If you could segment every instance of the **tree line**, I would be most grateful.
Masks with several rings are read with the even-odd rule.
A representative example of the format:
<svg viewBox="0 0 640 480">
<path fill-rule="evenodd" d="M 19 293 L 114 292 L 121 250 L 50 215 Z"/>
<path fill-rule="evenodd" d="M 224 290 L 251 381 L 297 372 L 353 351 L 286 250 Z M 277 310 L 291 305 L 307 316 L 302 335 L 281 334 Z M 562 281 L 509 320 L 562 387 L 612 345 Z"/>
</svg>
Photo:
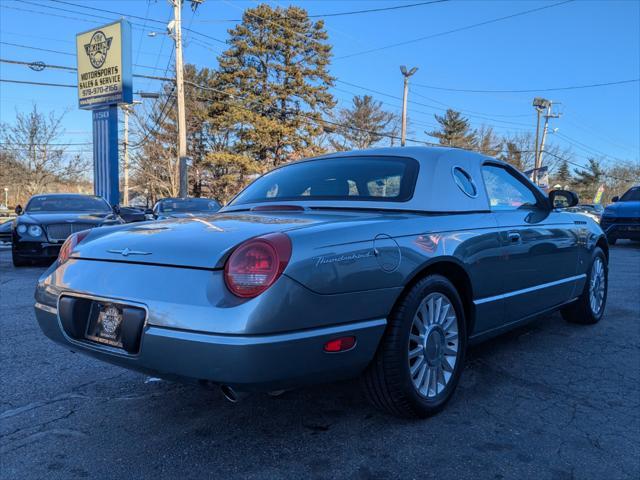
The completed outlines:
<svg viewBox="0 0 640 480">
<path fill-rule="evenodd" d="M 298 6 L 274 7 L 262 4 L 245 10 L 241 22 L 229 30 L 228 48 L 218 56 L 216 69 L 186 65 L 184 71 L 188 155 L 192 160 L 189 178 L 189 195 L 211 197 L 226 202 L 255 177 L 286 162 L 334 151 L 398 145 L 399 117 L 370 95 L 354 96 L 349 104 L 340 106 L 331 91 L 336 79 L 330 73 L 331 47 L 323 21 L 310 19 L 306 11 Z M 61 117 L 43 115 L 34 107 L 32 114 L 18 114 L 13 125 L 3 124 L 0 134 L 1 182 L 19 185 L 25 195 L 45 191 L 52 186 L 81 182 L 87 167 L 81 159 L 65 154 L 65 147 L 49 148 L 61 135 Z M 152 201 L 162 197 L 178 195 L 177 128 L 174 85 L 167 83 L 148 114 L 133 113 L 138 135 L 130 144 L 132 152 L 132 176 L 130 184 L 136 194 Z M 437 144 L 474 150 L 502 159 L 522 170 L 532 169 L 535 143 L 531 133 L 498 136 L 492 128 L 484 125 L 474 128 L 461 112 L 448 110 L 442 115 L 434 115 L 439 128 L 425 133 Z M 578 168 L 571 151 L 550 144 L 545 147 L 545 164 L 552 167 L 552 183 L 577 189 L 586 198 L 592 197 L 600 184 L 606 183 L 610 195 L 622 193 L 628 179 L 639 178 L 638 165 L 630 163 L 606 168 L 603 159 L 592 158 L 585 168 Z"/>
</svg>

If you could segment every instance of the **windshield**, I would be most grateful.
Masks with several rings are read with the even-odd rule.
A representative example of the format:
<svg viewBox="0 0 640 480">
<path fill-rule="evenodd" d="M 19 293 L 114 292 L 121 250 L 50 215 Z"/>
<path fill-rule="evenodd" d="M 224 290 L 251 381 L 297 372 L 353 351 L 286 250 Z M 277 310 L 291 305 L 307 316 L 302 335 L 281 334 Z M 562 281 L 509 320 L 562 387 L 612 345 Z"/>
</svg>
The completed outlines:
<svg viewBox="0 0 640 480">
<path fill-rule="evenodd" d="M 628 201 L 640 201 L 640 187 L 634 187 L 627 191 L 627 192 L 618 200 L 623 202 Z"/>
<path fill-rule="evenodd" d="M 170 212 L 213 212 L 219 210 L 220 206 L 218 202 L 211 199 L 198 198 L 196 199 L 170 199 L 159 202 L 158 209 L 161 212 L 169 213 Z"/>
<path fill-rule="evenodd" d="M 26 212 L 107 212 L 111 211 L 109 204 L 103 199 L 98 197 L 71 195 L 56 195 L 54 196 L 40 196 L 31 198 L 26 208 Z"/>
<path fill-rule="evenodd" d="M 418 169 L 418 162 L 410 158 L 388 157 L 349 157 L 312 160 L 289 165 L 275 170 L 259 178 L 239 194 L 230 205 L 238 205 L 258 202 L 281 201 L 344 200 L 359 201 L 385 201 L 400 202 L 409 200 L 413 195 Z"/>
</svg>

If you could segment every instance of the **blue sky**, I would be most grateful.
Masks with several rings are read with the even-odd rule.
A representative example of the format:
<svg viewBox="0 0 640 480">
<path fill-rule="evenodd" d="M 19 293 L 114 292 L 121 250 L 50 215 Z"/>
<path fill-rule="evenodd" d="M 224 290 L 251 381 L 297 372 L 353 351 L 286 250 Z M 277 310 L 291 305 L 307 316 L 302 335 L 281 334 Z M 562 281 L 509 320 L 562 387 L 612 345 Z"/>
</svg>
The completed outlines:
<svg viewBox="0 0 640 480">
<path fill-rule="evenodd" d="M 412 79 L 409 114 L 412 138 L 431 140 L 424 132 L 436 125 L 433 115 L 450 106 L 466 113 L 475 128 L 483 124 L 493 126 L 497 133 L 535 131 L 535 114 L 530 102 L 537 94 L 558 102 L 563 116 L 551 124 L 560 130 L 549 139 L 560 146 L 572 148 L 576 159 L 583 164 L 589 156 L 607 155 L 607 165 L 622 159 L 640 161 L 640 83 L 633 83 L 597 88 L 576 89 L 545 92 L 541 89 L 640 79 L 640 0 L 599 1 L 579 0 L 486 25 L 369 53 L 364 51 L 443 32 L 559 2 L 547 1 L 454 0 L 423 6 L 325 19 L 334 55 L 330 72 L 339 80 L 333 93 L 340 102 L 348 103 L 353 95 L 369 93 L 363 87 L 390 95 L 372 94 L 392 111 L 399 111 L 402 82 L 399 64 L 420 67 Z M 166 0 L 66 0 L 89 8 L 43 0 L 0 0 L 0 58 L 12 60 L 35 61 L 75 67 L 74 34 L 119 17 L 96 8 L 165 21 L 171 18 L 171 8 Z M 81 143 L 90 141 L 90 113 L 78 110 L 75 89 L 0 83 L 0 120 L 11 123 L 17 110 L 26 111 L 35 103 L 43 110 L 65 111 L 66 142 Z M 194 15 L 188 5 L 183 8 L 183 24 L 214 39 L 186 32 L 185 61 L 200 66 L 216 67 L 216 55 L 223 51 L 228 28 L 241 16 L 242 10 L 258 2 L 231 0 L 206 0 Z M 162 75 L 171 59 L 171 41 L 164 35 L 148 36 L 149 30 L 163 31 L 161 24 L 133 18 L 145 31 L 134 25 L 133 38 L 134 73 Z M 268 4 L 284 6 L 294 4 L 305 7 L 312 15 L 417 3 L 417 0 L 389 1 L 318 1 L 275 1 Z M 0 63 L 0 78 L 60 83 L 75 83 L 75 73 L 48 69 L 37 73 L 23 66 Z M 537 90 L 523 93 L 479 93 L 446 91 L 430 87 L 476 90 Z M 159 82 L 135 80 L 133 90 L 160 91 Z M 26 49 L 6 43 L 64 52 L 58 53 Z M 72 146 L 68 150 L 90 152 L 90 146 Z M 150 108 L 149 100 L 138 109 Z"/>
</svg>

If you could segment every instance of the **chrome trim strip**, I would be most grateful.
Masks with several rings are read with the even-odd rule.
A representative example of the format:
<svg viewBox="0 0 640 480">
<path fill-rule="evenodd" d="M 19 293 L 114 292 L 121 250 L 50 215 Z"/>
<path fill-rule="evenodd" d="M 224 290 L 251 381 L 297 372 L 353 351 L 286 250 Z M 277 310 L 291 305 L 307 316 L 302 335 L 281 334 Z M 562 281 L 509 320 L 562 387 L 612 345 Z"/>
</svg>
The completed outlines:
<svg viewBox="0 0 640 480">
<path fill-rule="evenodd" d="M 347 333 L 355 333 L 359 330 L 380 327 L 384 327 L 387 323 L 387 319 L 377 319 L 373 320 L 362 321 L 325 327 L 271 334 L 251 335 L 221 334 L 169 328 L 160 326 L 150 325 L 145 334 L 177 339 L 210 343 L 221 345 L 255 345 L 279 343 Z"/>
<path fill-rule="evenodd" d="M 34 306 L 34 307 L 52 314 L 57 315 L 57 309 L 54 307 L 44 304 L 37 302 L 36 302 Z"/>
<path fill-rule="evenodd" d="M 508 298 L 515 296 L 532 292 L 543 289 L 586 278 L 586 273 L 555 281 L 546 283 L 523 289 L 510 292 L 503 294 L 485 298 L 474 300 L 473 304 L 478 305 Z"/>
</svg>

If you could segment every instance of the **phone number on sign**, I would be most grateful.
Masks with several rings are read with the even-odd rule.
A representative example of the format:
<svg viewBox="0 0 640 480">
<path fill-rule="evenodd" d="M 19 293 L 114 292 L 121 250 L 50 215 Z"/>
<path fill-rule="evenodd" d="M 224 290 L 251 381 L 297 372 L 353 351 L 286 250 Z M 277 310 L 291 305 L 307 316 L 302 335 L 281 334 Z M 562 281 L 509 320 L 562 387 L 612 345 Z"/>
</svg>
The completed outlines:
<svg viewBox="0 0 640 480">
<path fill-rule="evenodd" d="M 91 96 L 102 95 L 112 93 L 119 93 L 120 90 L 119 85 L 111 85 L 107 86 L 100 86 L 92 88 L 86 89 L 81 89 L 80 93 L 82 97 L 87 97 Z"/>
</svg>

